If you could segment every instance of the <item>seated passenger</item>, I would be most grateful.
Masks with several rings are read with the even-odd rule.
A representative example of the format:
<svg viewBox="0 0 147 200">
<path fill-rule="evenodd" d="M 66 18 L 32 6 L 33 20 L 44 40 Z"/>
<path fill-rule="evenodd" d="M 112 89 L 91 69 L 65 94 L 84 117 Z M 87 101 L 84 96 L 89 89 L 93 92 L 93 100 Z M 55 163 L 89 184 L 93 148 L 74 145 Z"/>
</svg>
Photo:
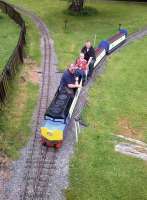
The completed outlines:
<svg viewBox="0 0 147 200">
<path fill-rule="evenodd" d="M 89 68 L 88 76 L 90 77 L 91 76 L 93 71 L 94 65 L 96 59 L 95 50 L 92 46 L 90 41 L 87 41 L 85 44 L 85 45 L 81 50 L 82 53 L 84 53 L 84 59 L 87 60 Z"/>
<path fill-rule="evenodd" d="M 84 53 L 80 53 L 80 57 L 76 60 L 76 64 L 75 65 L 80 69 L 84 71 L 86 71 L 88 68 L 88 64 L 86 59 L 84 59 Z"/>
<path fill-rule="evenodd" d="M 79 84 L 79 79 L 77 75 L 76 77 L 76 72 L 75 74 L 77 67 L 74 65 L 76 64 L 70 64 L 69 68 L 65 71 L 61 79 L 60 86 L 62 88 L 64 87 L 69 94 L 73 95 L 74 93 L 74 89 L 82 87 L 81 86 L 81 84 Z"/>
<path fill-rule="evenodd" d="M 77 68 L 76 72 L 79 76 L 80 74 L 80 76 L 84 81 L 87 77 L 88 71 L 88 64 L 86 60 L 84 58 L 84 53 L 80 53 L 80 57 L 77 59 L 75 64 Z"/>
</svg>

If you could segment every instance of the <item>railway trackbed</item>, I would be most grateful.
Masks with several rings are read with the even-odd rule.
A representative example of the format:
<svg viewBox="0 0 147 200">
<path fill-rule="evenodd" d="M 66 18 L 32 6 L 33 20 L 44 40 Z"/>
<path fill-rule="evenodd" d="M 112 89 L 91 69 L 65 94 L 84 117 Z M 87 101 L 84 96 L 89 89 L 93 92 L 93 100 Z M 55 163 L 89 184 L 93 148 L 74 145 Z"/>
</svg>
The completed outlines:
<svg viewBox="0 0 147 200">
<path fill-rule="evenodd" d="M 21 172 L 22 176 L 21 182 L 20 182 L 16 191 L 8 192 L 7 199 L 36 200 L 59 200 L 64 199 L 64 194 L 63 196 L 62 191 L 66 188 L 68 184 L 67 178 L 68 174 L 68 169 L 70 157 L 73 152 L 74 142 L 75 144 L 74 131 L 74 118 L 80 118 L 80 114 L 86 102 L 87 92 L 92 83 L 97 75 L 98 75 L 103 71 L 105 64 L 105 59 L 101 61 L 95 70 L 97 72 L 93 74 L 93 77 L 85 87 L 83 88 L 77 104 L 73 115 L 73 119 L 68 127 L 66 136 L 63 147 L 59 152 L 54 149 L 50 149 L 40 144 L 40 135 L 39 133 L 41 124 L 47 107 L 52 98 L 53 97 L 58 85 L 58 79 L 55 74 L 56 74 L 56 67 L 54 64 L 54 55 L 53 42 L 49 34 L 48 29 L 41 19 L 31 12 L 18 7 L 15 7 L 18 11 L 25 15 L 29 16 L 35 23 L 40 31 L 41 37 L 42 61 L 41 65 L 42 67 L 42 78 L 40 94 L 36 119 L 35 133 L 27 152 L 27 157 L 25 160 L 23 171 Z M 121 48 L 127 45 L 131 42 L 135 40 L 139 39 L 147 35 L 147 29 L 145 29 L 140 31 L 129 36 L 126 42 Z M 53 187 L 50 186 L 53 185 Z"/>
<path fill-rule="evenodd" d="M 38 109 L 37 115 L 35 135 L 33 141 L 32 149 L 30 149 L 29 155 L 26 164 L 26 171 L 24 174 L 24 183 L 23 188 L 21 192 L 20 198 L 21 200 L 34 199 L 50 199 L 50 194 L 48 191 L 48 187 L 55 170 L 56 170 L 56 159 L 57 153 L 55 149 L 48 149 L 47 147 L 40 144 L 40 136 L 39 132 L 40 130 L 40 126 L 44 117 L 44 114 L 52 98 L 56 88 L 53 84 L 54 83 L 53 76 L 55 76 L 56 70 L 53 65 L 53 45 L 52 40 L 49 35 L 48 29 L 41 19 L 35 15 L 30 12 L 24 10 L 20 8 L 16 8 L 25 14 L 30 16 L 37 26 L 40 31 L 42 40 L 42 49 L 43 53 L 42 66 L 42 81 L 41 90 Z"/>
<path fill-rule="evenodd" d="M 47 191 L 50 180 L 56 168 L 56 156 L 57 152 L 53 149 L 48 149 L 47 147 L 40 144 L 40 126 L 44 117 L 44 114 L 51 100 L 56 89 L 57 84 L 55 84 L 55 78 L 56 70 L 53 64 L 53 45 L 52 40 L 49 35 L 46 25 L 42 22 L 40 18 L 30 12 L 29 12 L 17 7 L 15 7 L 18 11 L 24 14 L 29 16 L 34 21 L 40 32 L 41 38 L 42 60 L 42 78 L 40 95 L 36 120 L 35 134 L 32 141 L 31 148 L 29 149 L 25 165 L 25 169 L 23 175 L 23 181 L 19 193 L 19 199 L 23 200 L 32 199 L 41 199 L 45 200 L 50 198 L 49 192 Z"/>
</svg>

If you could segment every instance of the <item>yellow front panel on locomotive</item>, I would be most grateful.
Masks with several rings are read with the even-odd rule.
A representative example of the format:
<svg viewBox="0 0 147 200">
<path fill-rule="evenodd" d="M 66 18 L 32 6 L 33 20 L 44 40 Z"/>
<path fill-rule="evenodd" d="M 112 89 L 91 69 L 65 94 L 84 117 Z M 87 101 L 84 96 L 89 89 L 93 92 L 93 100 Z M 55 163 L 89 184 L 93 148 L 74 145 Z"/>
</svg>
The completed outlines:
<svg viewBox="0 0 147 200">
<path fill-rule="evenodd" d="M 41 130 L 41 135 L 45 138 L 50 141 L 59 141 L 63 140 L 63 131 L 59 130 L 49 130 L 48 128 L 42 127 Z"/>
</svg>

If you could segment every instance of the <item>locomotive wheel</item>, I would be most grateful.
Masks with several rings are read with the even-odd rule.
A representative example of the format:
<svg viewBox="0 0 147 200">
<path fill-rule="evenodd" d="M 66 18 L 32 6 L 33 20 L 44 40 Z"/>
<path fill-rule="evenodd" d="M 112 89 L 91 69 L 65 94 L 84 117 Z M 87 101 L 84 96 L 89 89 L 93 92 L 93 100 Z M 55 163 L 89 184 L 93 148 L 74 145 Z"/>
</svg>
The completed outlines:
<svg viewBox="0 0 147 200">
<path fill-rule="evenodd" d="M 46 144 L 45 140 L 42 138 L 41 139 L 41 144 L 45 146 Z"/>
</svg>

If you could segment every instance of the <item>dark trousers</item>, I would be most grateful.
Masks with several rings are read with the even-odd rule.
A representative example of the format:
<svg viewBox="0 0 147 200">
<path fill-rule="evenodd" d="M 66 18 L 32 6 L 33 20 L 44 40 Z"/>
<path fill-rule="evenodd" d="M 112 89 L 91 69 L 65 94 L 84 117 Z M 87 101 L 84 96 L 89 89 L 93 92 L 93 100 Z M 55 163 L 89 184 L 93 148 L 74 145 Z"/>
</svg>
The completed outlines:
<svg viewBox="0 0 147 200">
<path fill-rule="evenodd" d="M 89 68 L 88 77 L 91 77 L 93 72 L 94 67 L 95 59 L 92 59 L 89 65 Z"/>
<path fill-rule="evenodd" d="M 71 88 L 66 87 L 68 86 L 64 86 L 59 89 L 66 91 L 65 92 L 65 93 L 72 97 L 73 98 L 74 98 L 76 90 L 77 89 Z"/>
<path fill-rule="evenodd" d="M 77 74 L 75 75 L 79 77 L 79 80 L 82 80 L 80 79 L 85 80 L 85 72 L 83 70 L 79 69 L 77 69 L 75 74 Z"/>
</svg>

